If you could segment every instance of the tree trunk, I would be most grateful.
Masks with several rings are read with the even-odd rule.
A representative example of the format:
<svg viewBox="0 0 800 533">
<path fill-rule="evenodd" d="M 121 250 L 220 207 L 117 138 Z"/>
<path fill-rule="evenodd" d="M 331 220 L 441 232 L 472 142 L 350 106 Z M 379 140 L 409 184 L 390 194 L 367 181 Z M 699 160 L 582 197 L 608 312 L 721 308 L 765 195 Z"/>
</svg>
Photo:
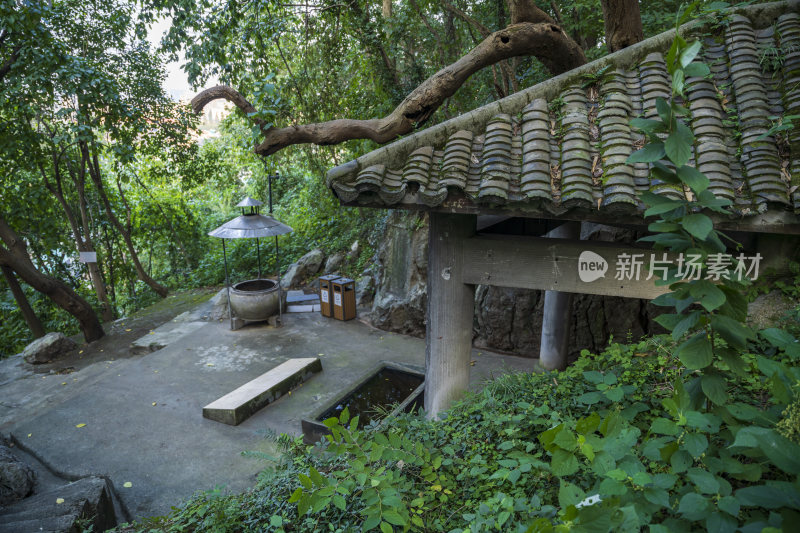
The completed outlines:
<svg viewBox="0 0 800 533">
<path fill-rule="evenodd" d="M 0 265 L 2 272 L 20 310 L 34 338 L 41 338 L 45 333 L 43 326 L 33 310 L 22 288 L 17 280 L 13 270 L 9 267 L 5 265 Z"/>
<path fill-rule="evenodd" d="M 36 290 L 46 295 L 57 305 L 69 313 L 77 319 L 87 343 L 97 340 L 103 336 L 104 332 L 101 324 L 91 305 L 68 286 L 62 282 L 44 275 L 35 268 L 28 255 L 24 241 L 11 229 L 0 213 L 0 238 L 7 247 L 0 246 L 0 265 L 10 267 L 24 281 Z"/>
<path fill-rule="evenodd" d="M 63 189 L 61 173 L 61 160 L 57 154 L 53 152 L 52 157 L 54 185 L 49 181 L 44 167 L 40 165 L 40 171 L 45 181 L 45 186 L 56 198 L 64 211 L 73 234 L 78 252 L 94 251 L 86 208 L 85 191 L 83 185 L 86 176 L 77 177 L 69 162 L 66 163 L 67 169 L 76 187 L 79 199 L 79 204 L 83 225 L 83 237 L 74 212 L 67 201 Z M 96 264 L 88 263 L 88 271 L 91 282 L 103 310 L 103 321 L 108 322 L 113 321 L 113 311 L 108 299 L 101 273 Z"/>
<path fill-rule="evenodd" d="M 121 235 L 135 267 L 138 277 L 155 291 L 160 297 L 166 297 L 168 293 L 167 288 L 161 285 L 149 276 L 141 264 L 132 242 L 131 236 L 131 232 L 121 224 L 119 220 L 113 212 L 110 202 L 104 188 L 101 177 L 99 163 L 96 152 L 90 154 L 88 146 L 85 142 L 81 142 L 81 151 L 88 161 L 89 173 L 104 206 L 106 214 L 111 222 Z"/>
<path fill-rule="evenodd" d="M 604 20 L 606 42 L 609 50 L 612 53 L 639 42 L 643 39 L 643 31 L 638 0 L 601 0 Z"/>
</svg>

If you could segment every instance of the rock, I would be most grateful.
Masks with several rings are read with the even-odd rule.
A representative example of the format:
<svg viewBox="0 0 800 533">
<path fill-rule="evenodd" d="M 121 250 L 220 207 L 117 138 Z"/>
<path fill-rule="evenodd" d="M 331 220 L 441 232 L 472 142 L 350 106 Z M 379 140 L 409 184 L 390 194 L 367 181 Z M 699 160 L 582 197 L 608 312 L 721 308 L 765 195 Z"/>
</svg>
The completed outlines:
<svg viewBox="0 0 800 533">
<path fill-rule="evenodd" d="M 85 526 L 92 526 L 92 531 L 101 532 L 116 527 L 116 517 L 111 493 L 104 479 L 97 477 L 87 477 L 60 487 L 34 495 L 0 510 L 0 533 L 17 533 L 25 531 L 71 532 L 84 530 L 76 523 L 80 520 L 86 520 Z"/>
<path fill-rule="evenodd" d="M 295 288 L 319 271 L 322 265 L 324 258 L 324 252 L 319 249 L 314 249 L 303 256 L 297 262 L 290 265 L 286 273 L 281 281 L 283 289 Z"/>
<path fill-rule="evenodd" d="M 386 228 L 376 254 L 376 282 L 375 293 L 369 318 L 374 326 L 390 331 L 424 337 L 425 326 L 427 263 L 427 215 L 394 211 L 387 217 Z"/>
<path fill-rule="evenodd" d="M 375 292 L 375 278 L 367 271 L 359 277 L 356 283 L 356 304 L 357 308 L 367 308 L 371 306 L 374 300 Z"/>
<path fill-rule="evenodd" d="M 748 314 L 747 321 L 749 325 L 757 329 L 761 329 L 779 326 L 786 313 L 793 309 L 797 302 L 793 302 L 778 290 L 774 290 L 766 294 L 761 294 L 752 302 L 748 304 Z"/>
<path fill-rule="evenodd" d="M 77 344 L 68 338 L 63 333 L 57 332 L 51 332 L 29 344 L 23 351 L 23 357 L 28 363 L 37 364 L 47 363 L 59 358 L 77 347 Z"/>
<path fill-rule="evenodd" d="M 210 300 L 211 306 L 207 315 L 209 320 L 223 320 L 229 318 L 227 294 L 227 288 L 223 288 Z"/>
<path fill-rule="evenodd" d="M 325 274 L 330 274 L 337 273 L 343 262 L 344 262 L 345 256 L 342 252 L 337 252 L 329 257 L 326 261 L 323 269 Z"/>
<path fill-rule="evenodd" d="M 352 244 L 348 253 L 348 258 L 353 259 L 357 259 L 360 253 L 360 244 L 358 240 L 357 240 L 352 243 Z"/>
<path fill-rule="evenodd" d="M 35 472 L 29 465 L 16 457 L 7 446 L 0 444 L 0 507 L 6 506 L 28 496 L 33 490 L 35 483 Z"/>
</svg>

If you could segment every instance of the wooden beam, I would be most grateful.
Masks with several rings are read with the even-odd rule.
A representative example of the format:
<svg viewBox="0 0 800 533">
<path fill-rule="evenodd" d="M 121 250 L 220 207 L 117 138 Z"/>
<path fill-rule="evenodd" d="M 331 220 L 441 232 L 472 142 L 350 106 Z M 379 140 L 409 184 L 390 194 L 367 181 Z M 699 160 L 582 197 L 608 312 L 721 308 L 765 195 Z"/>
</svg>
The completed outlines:
<svg viewBox="0 0 800 533">
<path fill-rule="evenodd" d="M 474 308 L 474 286 L 463 283 L 463 261 L 462 246 L 475 233 L 476 217 L 472 216 L 431 213 L 429 227 L 427 280 L 428 285 L 426 323 L 426 359 L 424 408 L 428 416 L 434 417 L 448 408 L 453 401 L 459 399 L 468 388 L 469 380 Z"/>
<path fill-rule="evenodd" d="M 464 264 L 461 281 L 465 283 L 565 292 L 651 299 L 670 290 L 665 286 L 656 286 L 653 279 L 647 280 L 651 252 L 660 260 L 662 252 L 656 252 L 646 249 L 622 246 L 595 241 L 582 241 L 529 237 L 516 237 L 497 235 L 482 235 L 463 241 L 463 258 Z M 586 250 L 596 253 L 607 263 L 608 269 L 604 276 L 590 282 L 582 281 L 578 273 L 578 257 Z M 615 265 L 620 254 L 641 254 L 641 264 L 639 279 L 615 279 L 616 272 Z"/>
</svg>

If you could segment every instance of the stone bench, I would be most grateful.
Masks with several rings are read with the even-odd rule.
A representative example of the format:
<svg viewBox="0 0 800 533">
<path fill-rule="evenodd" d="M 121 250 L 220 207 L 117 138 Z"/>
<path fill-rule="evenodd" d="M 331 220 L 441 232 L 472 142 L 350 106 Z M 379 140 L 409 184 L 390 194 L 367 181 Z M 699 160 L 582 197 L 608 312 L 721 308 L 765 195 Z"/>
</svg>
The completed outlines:
<svg viewBox="0 0 800 533">
<path fill-rule="evenodd" d="M 290 359 L 204 407 L 203 416 L 211 420 L 231 425 L 238 425 L 266 405 L 276 400 L 296 386 L 305 381 L 315 373 L 322 370 L 321 362 L 318 357 Z"/>
</svg>

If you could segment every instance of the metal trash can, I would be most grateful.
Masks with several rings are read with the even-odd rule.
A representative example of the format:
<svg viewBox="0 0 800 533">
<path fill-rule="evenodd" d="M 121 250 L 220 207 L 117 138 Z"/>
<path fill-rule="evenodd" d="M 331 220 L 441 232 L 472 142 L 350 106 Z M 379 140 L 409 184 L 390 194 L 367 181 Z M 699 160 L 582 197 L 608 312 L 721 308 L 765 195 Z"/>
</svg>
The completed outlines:
<svg viewBox="0 0 800 533">
<path fill-rule="evenodd" d="M 335 319 L 346 321 L 356 317 L 356 306 L 355 281 L 351 279 L 342 277 L 331 282 L 333 301 L 333 315 Z"/>
<path fill-rule="evenodd" d="M 333 290 L 332 292 L 331 282 L 341 277 L 337 275 L 326 275 L 319 278 L 320 292 L 320 302 L 321 314 L 326 317 L 333 317 L 333 311 L 332 304 L 333 300 Z"/>
</svg>

